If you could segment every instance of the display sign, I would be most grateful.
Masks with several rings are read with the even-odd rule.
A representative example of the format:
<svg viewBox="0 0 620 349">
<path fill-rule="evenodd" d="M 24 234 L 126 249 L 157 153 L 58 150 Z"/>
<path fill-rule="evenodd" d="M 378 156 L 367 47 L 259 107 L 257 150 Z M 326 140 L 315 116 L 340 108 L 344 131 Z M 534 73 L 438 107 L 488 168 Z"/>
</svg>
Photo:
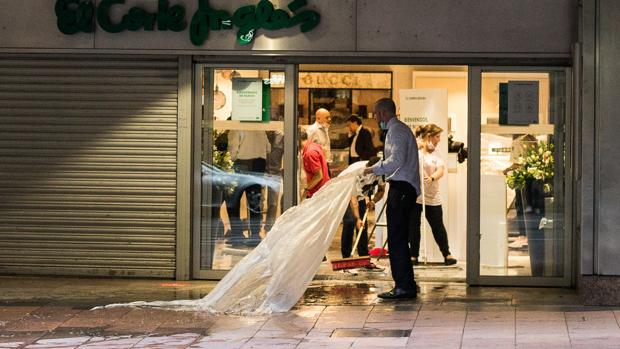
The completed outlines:
<svg viewBox="0 0 620 349">
<path fill-rule="evenodd" d="M 231 119 L 239 121 L 262 121 L 263 117 L 263 80 L 259 78 L 232 78 L 232 110 Z"/>
<path fill-rule="evenodd" d="M 539 81 L 508 81 L 508 83 L 500 83 L 499 104 L 499 123 L 505 125 L 526 125 L 539 123 Z"/>
<path fill-rule="evenodd" d="M 181 5 L 170 6 L 168 0 L 158 0 L 157 12 L 150 12 L 139 6 L 130 7 L 120 20 L 113 21 L 110 15 L 114 7 L 125 5 L 125 0 L 101 0 L 97 6 L 93 0 L 57 0 L 55 6 L 58 28 L 63 34 L 71 35 L 81 32 L 90 33 L 94 31 L 95 23 L 103 30 L 110 33 L 119 33 L 125 31 L 152 31 L 156 30 L 180 32 L 187 28 L 186 8 Z M 299 24 L 302 33 L 310 31 L 320 23 L 320 14 L 313 10 L 302 9 L 307 5 L 307 0 L 294 0 L 288 3 L 287 7 L 290 13 L 282 9 L 276 9 L 270 0 L 260 0 L 258 4 L 243 6 L 235 10 L 232 15 L 226 11 L 212 8 L 207 0 L 197 0 L 199 5 L 197 11 L 192 15 L 189 27 L 191 43 L 200 47 L 207 39 L 211 30 L 229 30 L 234 26 L 238 28 L 237 41 L 240 45 L 246 45 L 252 42 L 258 29 L 275 30 L 294 27 Z"/>
<path fill-rule="evenodd" d="M 444 225 L 448 226 L 447 221 L 449 214 L 447 169 L 448 161 L 448 144 L 447 140 L 448 132 L 448 93 L 447 89 L 404 89 L 399 91 L 400 99 L 400 114 L 399 118 L 414 131 L 417 126 L 432 123 L 438 126 L 444 130 L 441 136 L 441 140 L 434 154 L 440 157 L 444 163 L 444 176 L 439 180 L 441 199 L 442 201 Z M 422 248 L 421 252 L 428 262 L 443 262 L 443 256 L 439 250 L 432 241 L 432 238 L 429 239 L 430 234 L 426 234 L 429 236 L 423 236 L 421 243 Z M 430 233 L 430 226 L 427 225 L 426 231 Z"/>
<path fill-rule="evenodd" d="M 349 72 L 299 72 L 299 88 L 323 88 L 346 89 L 392 89 L 392 74 L 388 72 L 383 73 Z"/>
</svg>

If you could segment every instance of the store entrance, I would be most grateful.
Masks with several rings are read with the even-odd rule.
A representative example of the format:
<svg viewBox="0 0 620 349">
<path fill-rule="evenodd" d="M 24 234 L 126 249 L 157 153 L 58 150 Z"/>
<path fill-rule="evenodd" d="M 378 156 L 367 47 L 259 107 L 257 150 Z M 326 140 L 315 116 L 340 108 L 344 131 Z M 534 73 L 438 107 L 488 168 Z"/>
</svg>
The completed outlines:
<svg viewBox="0 0 620 349">
<path fill-rule="evenodd" d="M 352 153 L 348 137 L 354 123 L 367 131 L 366 140 L 375 151 L 382 151 L 381 131 L 372 116 L 373 105 L 380 98 L 392 98 L 397 104 L 400 118 L 414 129 L 420 125 L 435 124 L 442 129 L 436 153 L 443 167 L 443 174 L 438 180 L 438 199 L 444 212 L 440 219 L 446 228 L 450 254 L 458 263 L 448 266 L 433 237 L 432 230 L 426 223 L 421 228 L 416 276 L 420 280 L 464 282 L 466 266 L 467 161 L 464 142 L 467 138 L 467 66 L 316 65 L 284 65 L 278 66 L 218 65 L 198 64 L 195 70 L 193 241 L 193 278 L 220 279 L 269 234 L 270 227 L 283 211 L 299 202 L 307 182 L 298 142 L 300 133 L 312 129 L 318 110 L 325 110 L 331 121 L 325 136 L 331 177 L 336 176 L 349 165 L 349 158 L 365 152 Z M 380 269 L 337 272 L 331 270 L 329 260 L 343 257 L 342 223 L 317 274 L 317 278 L 390 279 L 388 257 L 372 260 Z M 374 197 L 377 206 L 367 214 L 369 240 L 361 243 L 369 253 L 382 250 L 386 238 L 385 215 L 380 215 L 386 201 Z M 355 242 L 355 234 L 351 233 L 348 238 Z"/>
<path fill-rule="evenodd" d="M 419 126 L 434 124 L 441 130 L 436 151 L 425 155 L 428 163 L 441 163 L 432 172 L 442 167 L 442 175 L 438 177 L 436 200 L 432 204 L 435 213 L 440 206 L 443 215 L 433 218 L 442 222 L 445 228 L 450 256 L 459 262 L 447 266 L 444 256 L 433 236 L 433 232 L 428 222 L 418 226 L 420 231 L 419 241 L 413 235 L 411 240 L 412 254 L 417 255 L 415 268 L 416 281 L 465 282 L 466 276 L 467 159 L 466 144 L 468 125 L 468 83 L 467 66 L 345 65 L 300 65 L 298 88 L 298 125 L 300 133 L 306 132 L 310 138 L 321 144 L 329 164 L 331 177 L 335 177 L 350 164 L 350 159 L 361 156 L 355 150 L 373 147 L 381 154 L 383 144 L 380 129 L 372 114 L 374 103 L 381 98 L 392 98 L 397 106 L 399 117 L 414 130 Z M 353 247 L 357 238 L 351 220 L 351 212 L 344 216 L 323 264 L 317 274 L 316 279 L 341 279 L 355 281 L 391 279 L 388 257 L 379 257 L 384 248 L 387 235 L 384 210 L 385 200 L 381 199 L 367 215 L 367 248 L 364 234 L 358 245 L 357 252 Z M 378 269 L 361 268 L 343 271 L 333 271 L 328 261 L 348 256 L 350 250 L 354 256 L 360 253 L 369 253 Z M 302 155 L 298 154 L 297 162 L 300 169 L 300 190 L 308 185 Z M 360 139 L 355 120 L 359 120 L 359 127 L 366 130 L 370 137 L 363 137 L 368 146 L 350 145 Z M 375 199 L 376 190 L 358 198 L 360 206 Z M 322 119 L 317 122 L 317 114 L 326 113 L 330 116 L 329 128 Z M 317 133 L 327 129 L 329 144 L 323 135 Z M 419 249 L 412 247 L 418 243 Z"/>
<path fill-rule="evenodd" d="M 468 210 L 469 251 L 468 284 L 479 285 L 569 286 L 571 282 L 572 213 L 571 186 L 571 140 L 572 128 L 570 102 L 572 94 L 571 69 L 562 67 L 469 67 L 469 154 L 468 167 L 470 178 L 468 185 L 469 201 Z"/>
<path fill-rule="evenodd" d="M 269 234 L 270 228 L 281 213 L 300 201 L 309 182 L 299 141 L 302 133 L 321 145 L 320 150 L 328 161 L 329 175 L 334 178 L 356 158 L 362 159 L 382 150 L 382 135 L 372 112 L 374 104 L 379 98 L 393 98 L 399 118 L 413 129 L 430 124 L 438 136 L 430 152 L 427 138 L 420 137 L 425 175 L 434 178 L 433 194 L 426 206 L 429 213 L 441 208 L 440 215 L 410 226 L 421 233 L 410 241 L 412 255 L 417 257 L 416 278 L 421 281 L 464 282 L 473 285 L 516 285 L 561 286 L 570 284 L 571 226 L 566 214 L 572 212 L 567 170 L 570 166 L 570 95 L 570 69 L 392 65 L 197 65 L 195 78 L 193 248 L 193 274 L 195 278 L 219 279 Z M 354 249 L 355 233 L 345 214 L 316 278 L 367 280 L 390 277 L 388 258 L 372 258 L 378 269 L 333 272 L 328 261 L 358 253 L 375 255 L 383 250 L 387 234 L 384 217 L 381 213 L 385 203 L 372 190 L 354 198 L 360 207 L 376 200 L 376 208 L 367 210 L 367 242 L 362 237 L 359 250 Z M 428 221 L 443 223 L 446 238 L 436 240 Z M 446 253 L 459 262 L 446 263 Z"/>
</svg>

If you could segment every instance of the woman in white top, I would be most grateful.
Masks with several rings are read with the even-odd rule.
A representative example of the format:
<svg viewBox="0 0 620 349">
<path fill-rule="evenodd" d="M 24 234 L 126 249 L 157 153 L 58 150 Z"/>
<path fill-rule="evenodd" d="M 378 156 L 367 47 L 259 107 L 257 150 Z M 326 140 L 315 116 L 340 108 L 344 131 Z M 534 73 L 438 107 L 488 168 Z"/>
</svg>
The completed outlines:
<svg viewBox="0 0 620 349">
<path fill-rule="evenodd" d="M 418 126 L 415 131 L 415 137 L 422 141 L 419 144 L 419 155 L 420 161 L 423 165 L 424 178 L 423 181 L 424 187 L 425 211 L 425 215 L 431 227 L 433 236 L 444 258 L 445 265 L 451 265 L 456 264 L 457 260 L 450 254 L 446 228 L 443 223 L 443 217 L 441 197 L 439 190 L 439 180 L 444 174 L 445 170 L 445 166 L 444 162 L 435 152 L 443 130 L 435 124 L 428 124 L 426 125 Z M 417 266 L 418 263 L 420 240 L 421 236 L 420 233 L 422 206 L 422 194 L 416 200 L 410 224 L 410 233 L 409 240 L 412 263 Z"/>
</svg>

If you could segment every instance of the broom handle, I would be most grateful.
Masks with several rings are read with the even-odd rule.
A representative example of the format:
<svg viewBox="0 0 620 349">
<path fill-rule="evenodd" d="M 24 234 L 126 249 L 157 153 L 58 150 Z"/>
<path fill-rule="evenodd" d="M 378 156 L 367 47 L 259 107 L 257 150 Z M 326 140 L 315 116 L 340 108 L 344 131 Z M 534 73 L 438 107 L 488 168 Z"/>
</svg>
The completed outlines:
<svg viewBox="0 0 620 349">
<path fill-rule="evenodd" d="M 365 227 L 368 213 L 368 210 L 366 210 L 363 216 L 362 221 L 363 223 L 361 228 L 359 230 L 358 228 L 356 240 L 352 248 L 352 253 L 355 253 L 356 250 L 360 240 L 362 231 Z M 359 252 L 358 255 L 359 257 Z"/>
<path fill-rule="evenodd" d="M 424 263 L 427 264 L 427 231 L 426 226 L 425 195 L 424 169 L 424 155 L 422 151 L 422 156 L 419 160 L 420 166 L 420 178 L 421 186 L 420 184 L 422 195 L 422 217 L 420 221 L 422 227 L 424 239 Z"/>
<path fill-rule="evenodd" d="M 375 219 L 375 223 L 369 234 L 368 239 L 370 241 L 374 233 L 377 226 L 378 221 L 380 220 L 385 209 L 387 205 L 387 203 L 383 205 L 380 211 L 378 216 Z"/>
<path fill-rule="evenodd" d="M 380 262 L 379 261 L 384 255 L 383 251 L 384 251 L 386 246 L 388 242 L 388 239 L 386 238 L 380 251 L 378 256 L 377 257 L 376 262 Z M 389 230 L 388 233 L 389 235 Z"/>
<path fill-rule="evenodd" d="M 420 185 L 422 193 L 422 202 L 423 200 L 422 209 L 422 214 L 423 218 L 421 220 L 421 224 L 423 227 L 423 231 L 425 243 L 425 258 L 426 256 L 426 222 L 424 222 L 425 217 L 425 196 L 423 170 L 423 156 L 420 162 L 420 169 L 421 183 Z M 383 251 L 384 251 L 388 241 L 387 237 L 376 260 L 377 263 L 384 255 Z M 382 208 L 379 218 L 383 210 L 387 204 Z M 377 222 L 379 219 L 377 217 Z M 374 233 L 374 227 L 373 230 Z M 376 223 L 375 226 L 376 228 Z M 388 233 L 389 235 L 389 230 Z"/>
</svg>

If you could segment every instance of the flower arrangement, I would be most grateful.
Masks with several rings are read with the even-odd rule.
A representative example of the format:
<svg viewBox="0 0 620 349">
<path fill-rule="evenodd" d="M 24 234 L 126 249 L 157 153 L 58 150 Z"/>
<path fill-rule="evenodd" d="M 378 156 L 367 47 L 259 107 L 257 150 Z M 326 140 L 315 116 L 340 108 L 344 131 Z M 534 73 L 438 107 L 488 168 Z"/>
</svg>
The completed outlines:
<svg viewBox="0 0 620 349">
<path fill-rule="evenodd" d="M 227 133 L 213 130 L 213 139 L 216 140 L 213 145 L 213 165 L 223 170 L 228 172 L 232 171 L 233 163 L 230 154 L 227 150 L 220 150 L 217 144 L 217 140 L 223 138 L 227 137 Z"/>
<path fill-rule="evenodd" d="M 538 180 L 544 182 L 544 191 L 548 194 L 551 190 L 551 181 L 553 180 L 554 172 L 553 143 L 544 141 L 540 141 L 533 144 L 526 146 L 524 153 L 507 173 L 507 185 L 512 189 L 520 189 L 524 187 L 527 181 Z"/>
</svg>

